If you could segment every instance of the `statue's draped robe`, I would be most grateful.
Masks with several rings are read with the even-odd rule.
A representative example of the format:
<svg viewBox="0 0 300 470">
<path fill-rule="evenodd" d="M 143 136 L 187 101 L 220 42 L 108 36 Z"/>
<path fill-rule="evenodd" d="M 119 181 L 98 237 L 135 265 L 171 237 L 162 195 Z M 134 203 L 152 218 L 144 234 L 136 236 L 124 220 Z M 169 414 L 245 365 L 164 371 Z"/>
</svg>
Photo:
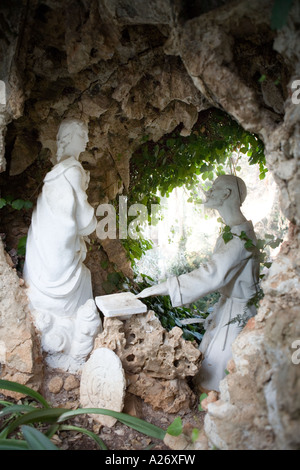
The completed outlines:
<svg viewBox="0 0 300 470">
<path fill-rule="evenodd" d="M 202 297 L 214 292 L 219 291 L 221 295 L 219 302 L 214 306 L 214 310 L 205 321 L 208 326 L 201 342 L 200 349 L 204 355 L 198 380 L 202 387 L 209 390 L 219 390 L 219 382 L 225 375 L 227 363 L 232 356 L 231 345 L 241 329 L 237 323 L 229 323 L 233 318 L 244 313 L 245 309 L 250 309 L 253 316 L 256 312 L 254 306 L 248 307 L 247 303 L 255 295 L 259 278 L 259 261 L 250 251 L 245 248 L 245 241 L 236 236 L 226 244 L 221 235 L 217 241 L 211 260 L 206 264 L 189 273 L 168 279 L 167 284 L 173 307 L 190 304 Z M 250 220 L 240 225 L 231 227 L 231 232 L 239 236 L 243 230 L 255 245 L 256 239 L 252 223 Z"/>
<path fill-rule="evenodd" d="M 59 163 L 46 175 L 42 192 L 38 199 L 36 207 L 33 212 L 31 225 L 28 234 L 26 249 L 26 259 L 24 267 L 24 277 L 29 287 L 28 291 L 31 308 L 40 312 L 52 311 L 56 316 L 71 316 L 89 299 L 93 297 L 90 272 L 83 263 L 86 256 L 86 247 L 83 237 L 93 232 L 96 226 L 96 219 L 94 215 L 94 209 L 89 205 L 85 191 L 87 186 L 87 176 L 81 164 L 74 157 L 70 157 Z"/>
</svg>

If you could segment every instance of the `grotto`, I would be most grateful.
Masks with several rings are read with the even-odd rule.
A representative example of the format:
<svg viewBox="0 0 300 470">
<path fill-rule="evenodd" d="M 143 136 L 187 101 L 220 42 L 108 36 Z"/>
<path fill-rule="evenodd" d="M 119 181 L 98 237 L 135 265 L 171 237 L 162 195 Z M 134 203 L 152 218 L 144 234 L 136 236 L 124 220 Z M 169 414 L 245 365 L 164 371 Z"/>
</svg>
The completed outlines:
<svg viewBox="0 0 300 470">
<path fill-rule="evenodd" d="M 165 429 L 176 416 L 188 417 L 182 433 L 156 445 L 156 449 L 225 450 L 297 450 L 300 446 L 300 342 L 300 164 L 300 1 L 262 0 L 150 0 L 146 2 L 137 0 L 2 0 L 0 7 L 0 233 L 0 379 L 19 383 L 40 392 L 56 405 L 72 409 L 77 407 L 79 380 L 76 375 L 49 369 L 41 352 L 39 335 L 31 319 L 22 271 L 25 243 L 34 208 L 45 177 L 55 162 L 57 129 L 64 119 L 79 119 L 88 126 L 89 143 L 80 158 L 82 166 L 91 175 L 87 191 L 89 203 L 96 211 L 103 204 L 117 205 L 121 195 L 134 199 L 132 182 L 136 171 L 142 173 L 148 162 L 139 163 L 141 148 L 148 142 L 149 167 L 157 149 L 172 135 L 183 142 L 196 132 L 205 134 L 211 121 L 224 119 L 261 142 L 264 150 L 265 166 L 277 185 L 281 210 L 288 224 L 288 233 L 262 283 L 263 293 L 256 316 L 249 320 L 232 345 L 233 358 L 217 395 L 200 411 L 193 401 L 195 397 L 186 382 L 187 371 L 197 366 L 198 356 L 176 327 L 166 333 L 155 313 L 150 310 L 140 326 L 135 318 L 123 322 L 106 318 L 106 329 L 98 334 L 95 347 L 113 350 L 132 376 L 125 411 L 149 421 L 156 416 L 158 425 Z M 118 237 L 100 239 L 94 231 L 90 237 L 85 263 L 91 273 L 94 297 L 118 292 L 120 278 L 134 282 L 134 272 L 127 248 Z M 119 422 L 111 427 L 85 417 L 84 424 L 97 428 L 108 447 L 116 449 L 142 449 L 152 442 L 124 429 Z M 171 347 L 180 352 L 171 368 L 154 362 L 152 369 L 143 363 L 143 357 L 135 357 L 135 346 L 143 342 L 146 351 L 154 347 L 146 341 L 149 324 L 168 354 Z M 81 441 L 81 448 L 89 449 L 88 438 L 70 442 L 56 434 L 56 445 L 70 449 Z M 20 400 L 20 393 L 1 390 L 10 400 Z M 198 435 L 192 439 L 189 434 L 198 426 Z"/>
</svg>

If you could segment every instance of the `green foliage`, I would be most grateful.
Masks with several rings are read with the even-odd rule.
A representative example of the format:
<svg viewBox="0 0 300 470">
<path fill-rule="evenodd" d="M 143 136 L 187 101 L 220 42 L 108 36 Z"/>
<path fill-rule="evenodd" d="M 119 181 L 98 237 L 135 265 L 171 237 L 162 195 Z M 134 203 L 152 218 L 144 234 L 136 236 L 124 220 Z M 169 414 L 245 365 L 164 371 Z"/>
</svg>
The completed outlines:
<svg viewBox="0 0 300 470">
<path fill-rule="evenodd" d="M 28 236 L 24 236 L 19 239 L 17 248 L 17 252 L 19 256 L 25 256 L 26 247 L 27 237 Z"/>
<path fill-rule="evenodd" d="M 28 210 L 32 208 L 33 204 L 32 202 L 28 200 L 19 199 L 15 199 L 11 195 L 4 197 L 0 198 L 0 209 L 6 206 L 10 206 L 12 209 L 17 210 Z M 18 243 L 17 250 L 17 254 L 20 256 L 25 256 L 26 244 L 27 236 L 25 236 L 20 238 Z"/>
<path fill-rule="evenodd" d="M 16 210 L 20 210 L 25 209 L 23 210 L 28 210 L 32 208 L 33 204 L 31 201 L 20 199 L 15 199 L 14 200 L 12 196 L 8 196 L 0 198 L 0 209 L 6 206 L 10 206 L 14 209 Z"/>
<path fill-rule="evenodd" d="M 102 283 L 102 286 L 106 293 L 106 294 L 110 294 L 119 290 L 121 286 L 121 282 L 123 281 L 123 277 L 121 273 L 116 272 L 112 272 L 107 275 L 107 280 Z"/>
<path fill-rule="evenodd" d="M 178 436 L 182 433 L 183 427 L 182 421 L 180 417 L 176 417 L 169 427 L 167 429 L 167 433 L 173 436 Z"/>
<path fill-rule="evenodd" d="M 198 409 L 200 411 L 206 411 L 204 410 L 203 409 L 201 403 L 205 398 L 207 398 L 208 395 L 206 393 L 202 393 L 199 398 L 199 402 Z"/>
<path fill-rule="evenodd" d="M 274 3 L 271 16 L 271 28 L 274 30 L 278 30 L 280 29 L 286 24 L 288 16 L 289 13 L 293 3 L 293 0 L 275 0 Z"/>
<path fill-rule="evenodd" d="M 271 234 L 265 234 L 265 239 L 257 239 L 255 245 L 243 230 L 240 234 L 232 233 L 230 227 L 225 224 L 222 230 L 221 228 L 222 237 L 225 243 L 226 244 L 235 237 L 237 237 L 244 241 L 244 246 L 251 254 L 255 258 L 259 261 L 261 269 L 266 268 L 270 268 L 272 263 L 268 259 L 267 247 L 270 247 L 274 249 L 278 247 L 283 240 L 280 238 L 275 238 L 275 236 Z M 260 300 L 265 296 L 259 282 L 256 288 L 256 293 L 248 302 L 244 312 L 238 315 L 231 320 L 229 324 L 238 322 L 239 326 L 244 327 L 252 315 L 247 307 L 253 305 L 258 308 Z M 260 275 L 260 279 L 264 278 L 264 274 Z M 217 220 L 222 222 L 222 218 Z"/>
<path fill-rule="evenodd" d="M 128 205 L 139 203 L 143 204 L 147 207 L 150 222 L 151 204 L 160 204 L 158 192 L 163 196 L 169 196 L 174 188 L 185 186 L 190 193 L 189 201 L 197 203 L 201 202 L 198 189 L 200 183 L 199 176 L 201 176 L 202 186 L 206 189 L 212 184 L 212 180 L 217 176 L 225 173 L 225 167 L 230 166 L 233 174 L 240 168 L 234 165 L 232 156 L 234 152 L 238 154 L 239 158 L 247 158 L 250 165 L 259 164 L 260 172 L 260 179 L 264 178 L 267 171 L 265 164 L 264 145 L 258 137 L 246 131 L 234 120 L 226 114 L 218 110 L 214 109 L 201 114 L 199 120 L 190 136 L 181 137 L 179 127 L 171 133 L 165 136 L 158 142 L 150 141 L 146 135 L 142 140 L 141 145 L 131 159 L 130 175 L 131 179 L 128 200 Z M 135 259 L 140 259 L 144 252 L 152 247 L 151 242 L 144 239 L 141 232 L 141 237 L 137 240 L 129 239 L 121 240 L 133 265 Z"/>
<path fill-rule="evenodd" d="M 26 386 L 13 382 L 0 379 L 0 389 L 13 391 L 29 397 L 33 400 L 30 405 L 19 404 L 14 405 L 6 401 L 1 401 L 2 408 L 0 412 L 0 418 L 5 418 L 0 433 L 0 450 L 60 450 L 51 442 L 51 438 L 57 431 L 72 431 L 81 432 L 94 440 L 102 450 L 108 450 L 104 443 L 95 433 L 77 426 L 67 425 L 63 422 L 82 414 L 100 414 L 114 417 L 124 424 L 139 432 L 151 437 L 163 440 L 168 430 L 166 431 L 152 424 L 138 418 L 122 413 L 100 408 L 88 408 L 72 410 L 61 408 L 54 408 L 37 392 Z M 178 419 L 173 426 L 172 423 L 168 429 L 178 429 Z M 20 438 L 19 431 L 21 431 L 22 438 Z M 35 427 L 41 425 L 40 429 Z"/>
<path fill-rule="evenodd" d="M 212 180 L 217 176 L 225 173 L 225 167 L 229 165 L 233 174 L 239 170 L 239 166 L 235 165 L 232 156 L 237 153 L 240 158 L 247 158 L 250 165 L 259 165 L 260 171 L 260 179 L 264 178 L 267 171 L 265 166 L 264 147 L 262 141 L 256 136 L 246 131 L 227 115 L 218 110 L 214 109 L 201 114 L 199 120 L 190 136 L 181 137 L 179 128 L 164 137 L 158 142 L 150 141 L 146 135 L 142 140 L 140 148 L 136 151 L 131 160 L 131 180 L 128 199 L 128 206 L 135 203 L 143 203 L 147 208 L 150 219 L 151 209 L 151 204 L 160 204 L 159 191 L 162 196 L 169 196 L 174 188 L 185 186 L 190 194 L 189 202 L 200 203 L 198 187 L 200 183 L 206 190 L 212 184 Z M 204 318 L 208 315 L 204 300 L 199 308 L 198 302 L 190 308 L 176 308 L 172 307 L 169 297 L 160 296 L 143 299 L 149 308 L 155 311 L 159 317 L 163 327 L 169 330 L 175 326 L 182 327 L 184 339 L 193 339 L 200 342 L 204 333 L 203 325 L 197 324 L 183 326 L 180 320 L 197 316 Z M 137 241 L 129 238 L 122 241 L 132 265 L 148 250 L 152 248 L 152 243 L 141 236 Z M 139 283 L 138 291 L 150 285 L 153 280 L 147 276 L 143 276 L 143 282 Z M 232 237 L 229 227 L 226 233 L 228 242 Z M 218 294 L 214 294 L 212 298 L 206 300 L 217 300 Z"/>
<path fill-rule="evenodd" d="M 246 131 L 227 115 L 217 110 L 209 110 L 196 125 L 190 136 L 184 137 L 180 136 L 178 129 L 162 138 L 159 142 L 153 142 L 147 139 L 135 153 L 131 160 L 131 174 L 130 199 L 135 202 L 144 203 L 150 210 L 150 204 L 155 204 L 159 202 L 157 195 L 158 190 L 163 196 L 167 196 L 177 187 L 185 186 L 191 191 L 191 195 L 193 199 L 193 190 L 199 183 L 199 174 L 203 181 L 212 181 L 216 176 L 225 172 L 224 168 L 230 161 L 233 151 L 248 157 L 249 164 L 259 164 L 262 179 L 267 171 L 265 167 L 264 146 L 258 137 Z"/>
<path fill-rule="evenodd" d="M 181 320 L 192 318 L 206 319 L 208 312 L 200 312 L 196 304 L 192 304 L 191 308 L 183 307 L 173 307 L 169 296 L 152 296 L 147 298 L 143 298 L 143 303 L 147 304 L 148 310 L 153 310 L 159 318 L 162 325 L 167 331 L 171 330 L 173 327 L 178 326 L 183 330 L 183 338 L 187 340 L 194 340 L 198 343 L 201 342 L 204 332 L 202 324 L 193 324 L 183 325 Z M 136 294 L 140 292 L 144 289 L 154 284 L 153 279 L 146 275 L 142 274 L 143 281 L 133 283 L 129 281 L 126 287 L 130 286 L 130 291 Z"/>
</svg>

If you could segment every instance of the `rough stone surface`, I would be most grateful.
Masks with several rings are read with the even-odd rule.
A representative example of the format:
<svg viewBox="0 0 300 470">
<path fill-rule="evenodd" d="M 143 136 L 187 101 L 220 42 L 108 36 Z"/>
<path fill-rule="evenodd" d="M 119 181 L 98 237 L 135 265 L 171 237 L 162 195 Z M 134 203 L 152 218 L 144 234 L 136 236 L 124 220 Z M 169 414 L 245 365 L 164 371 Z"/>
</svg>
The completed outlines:
<svg viewBox="0 0 300 470">
<path fill-rule="evenodd" d="M 180 379 L 166 380 L 154 378 L 142 372 L 139 374 L 127 374 L 127 390 L 131 393 L 142 398 L 145 402 L 150 404 L 154 410 L 162 410 L 167 413 L 174 413 L 181 414 L 195 405 L 196 401 L 196 397 L 187 383 L 185 379 Z"/>
<path fill-rule="evenodd" d="M 66 379 L 63 385 L 65 390 L 68 391 L 70 391 L 78 388 L 80 384 L 79 380 L 73 375 L 69 375 Z"/>
<path fill-rule="evenodd" d="M 82 369 L 80 385 L 80 402 L 82 407 L 91 408 L 101 408 L 121 412 L 123 408 L 126 384 L 125 377 L 121 362 L 117 355 L 111 350 L 107 348 L 99 348 L 93 351 L 91 356 L 85 364 Z M 110 427 L 116 423 L 117 419 L 110 416 L 94 414 L 92 416 L 95 421 L 103 425 Z"/>
<path fill-rule="evenodd" d="M 208 405 L 206 428 L 208 434 L 218 448 L 294 448 L 299 431 L 299 367 L 290 360 L 293 350 L 289 344 L 299 336 L 296 316 L 299 311 L 299 288 L 298 237 L 296 229 L 300 225 L 299 144 L 300 107 L 292 102 L 292 85 L 300 74 L 299 3 L 295 1 L 284 28 L 272 31 L 269 24 L 274 1 L 193 2 L 193 8 L 186 15 L 183 3 L 165 1 L 139 2 L 95 0 L 81 3 L 44 0 L 43 4 L 29 1 L 25 22 L 23 2 L 4 2 L 0 12 L 3 29 L 0 39 L 2 76 L 7 84 L 8 104 L 0 109 L 0 168 L 4 172 L 4 135 L 7 149 L 6 157 L 17 173 L 26 166 L 18 156 L 18 135 L 28 139 L 35 134 L 42 148 L 34 162 L 23 172 L 13 177 L 6 171 L 0 175 L 2 196 L 14 189 L 17 196 L 35 202 L 39 186 L 50 165 L 50 160 L 54 154 L 56 132 L 62 117 L 81 117 L 89 123 L 90 144 L 83 158 L 85 168 L 91 171 L 90 198 L 95 208 L 102 202 L 112 201 L 130 188 L 129 167 L 131 156 L 145 134 L 154 141 L 181 124 L 183 136 L 190 132 L 198 113 L 210 107 L 216 107 L 230 114 L 245 128 L 259 135 L 264 141 L 267 164 L 280 189 L 282 211 L 295 226 L 288 245 L 283 248 L 264 285 L 265 295 L 255 322 L 250 322 L 235 345 L 235 357 L 228 369 L 230 373 L 222 384 L 221 400 Z M 103 285 L 108 272 L 113 272 L 115 263 L 122 272 L 130 268 L 118 240 L 100 243 L 95 237 L 86 261 L 93 267 L 95 295 L 103 295 Z M 16 248 L 19 237 L 25 235 L 30 222 L 30 215 L 12 213 L 6 208 L 2 210 L 2 228 L 12 249 Z M 6 360 L 11 320 L 7 320 L 0 341 L 0 356 L 2 365 Z M 10 302 L 15 281 L 9 272 L 5 280 L 6 287 L 0 302 Z M 27 373 L 14 369 L 9 376 L 25 382 L 29 379 Z M 127 341 L 120 330 L 114 346 L 119 352 Z M 67 21 L 60 21 L 66 14 L 66 4 L 69 11 Z M 18 358 L 18 368 L 23 369 L 22 360 Z M 107 270 L 101 267 L 102 262 L 108 264 Z M 116 334 L 121 325 L 114 324 Z M 259 81 L 263 74 L 268 80 Z"/>
<path fill-rule="evenodd" d="M 94 345 L 94 349 L 100 347 L 107 347 L 113 350 L 120 358 L 126 372 L 132 374 L 137 374 L 143 372 L 154 378 L 160 378 L 165 380 L 184 379 L 187 377 L 192 377 L 198 372 L 202 356 L 195 343 L 182 339 L 182 330 L 175 326 L 169 333 L 162 327 L 160 322 L 152 310 L 145 314 L 135 315 L 123 322 L 117 319 L 109 318 L 104 318 L 103 332 L 96 337 Z"/>
<path fill-rule="evenodd" d="M 292 390 L 299 390 L 300 380 L 299 364 L 293 362 L 293 342 L 300 338 L 299 306 L 299 230 L 294 228 L 290 234 L 290 241 L 285 243 L 278 258 L 272 265 L 268 277 L 264 283 L 265 299 L 256 317 L 250 320 L 233 345 L 233 359 L 235 366 L 221 383 L 220 401 L 208 404 L 208 412 L 205 422 L 206 433 L 213 444 L 221 449 L 274 449 L 289 450 L 298 449 L 300 432 L 299 410 L 300 404 L 298 394 L 294 395 Z"/>
<path fill-rule="evenodd" d="M 150 311 L 146 314 L 133 315 L 130 319 L 123 321 L 113 318 L 104 318 L 103 332 L 95 339 L 94 349 L 101 347 L 107 347 L 114 351 L 121 360 L 126 374 L 129 392 L 140 397 L 156 409 L 162 409 L 168 413 L 176 413 L 191 406 L 195 401 L 195 396 L 185 379 L 193 376 L 198 372 L 202 356 L 195 344 L 182 338 L 182 330 L 176 327 L 167 333 L 154 313 Z"/>
<path fill-rule="evenodd" d="M 35 388 L 39 388 L 42 378 L 42 360 L 37 336 L 30 318 L 26 293 L 24 287 L 20 286 L 20 282 L 15 269 L 8 264 L 2 241 L 0 239 L 0 347 L 1 379 L 14 380 Z M 9 396 L 14 396 L 14 392 L 5 392 Z"/>
<path fill-rule="evenodd" d="M 63 380 L 61 377 L 57 376 L 56 376 L 52 378 L 51 379 L 48 384 L 48 389 L 50 393 L 52 393 L 56 394 L 60 392 L 63 386 Z"/>
</svg>

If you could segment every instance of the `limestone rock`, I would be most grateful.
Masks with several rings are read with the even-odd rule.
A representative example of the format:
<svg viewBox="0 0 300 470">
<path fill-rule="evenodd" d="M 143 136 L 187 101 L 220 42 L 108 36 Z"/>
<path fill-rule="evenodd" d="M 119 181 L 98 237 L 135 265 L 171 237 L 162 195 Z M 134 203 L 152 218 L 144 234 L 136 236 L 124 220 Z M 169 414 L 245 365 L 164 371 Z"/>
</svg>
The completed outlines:
<svg viewBox="0 0 300 470">
<path fill-rule="evenodd" d="M 75 389 L 79 387 L 80 384 L 77 378 L 73 375 L 69 375 L 65 380 L 63 386 L 66 391 L 70 391 Z"/>
<path fill-rule="evenodd" d="M 60 392 L 63 386 L 63 379 L 59 376 L 55 376 L 49 381 L 48 386 L 48 390 L 52 393 L 56 394 Z"/>
<path fill-rule="evenodd" d="M 290 234 L 291 239 L 282 246 L 282 252 L 274 263 L 264 283 L 265 298 L 256 317 L 250 320 L 247 325 L 232 345 L 233 359 L 235 366 L 220 384 L 220 399 L 213 403 L 208 404 L 208 412 L 205 421 L 205 431 L 210 441 L 219 449 L 258 449 L 291 450 L 299 448 L 300 425 L 298 414 L 300 407 L 299 394 L 293 392 L 299 388 L 300 374 L 299 364 L 293 363 L 293 342 L 300 337 L 299 310 L 296 306 L 300 303 L 298 286 L 299 280 L 299 229 L 294 229 Z"/>
<path fill-rule="evenodd" d="M 116 264 L 119 270 L 132 279 L 133 275 L 133 272 L 129 261 L 128 261 L 124 247 L 121 244 L 119 240 L 111 239 L 108 238 L 104 240 L 101 240 L 101 244 L 103 247 L 110 261 Z"/>
<path fill-rule="evenodd" d="M 21 174 L 28 167 L 34 162 L 37 157 L 38 153 L 40 149 L 40 144 L 30 136 L 26 136 L 18 135 L 16 139 L 12 153 L 12 157 L 10 169 L 10 175 L 13 176 Z"/>
<path fill-rule="evenodd" d="M 94 348 L 103 347 L 108 347 L 115 351 L 120 358 L 126 372 L 132 374 L 137 374 L 143 372 L 154 378 L 159 378 L 167 380 L 179 379 L 183 379 L 187 377 L 193 377 L 199 369 L 201 358 L 201 354 L 195 344 L 182 338 L 182 330 L 175 326 L 169 333 L 162 327 L 160 322 L 153 311 L 150 311 L 146 314 L 134 315 L 129 319 L 123 322 L 112 318 L 104 318 L 103 332 L 95 338 Z"/>
<path fill-rule="evenodd" d="M 146 2 L 142 0 L 136 0 L 132 1 L 128 0 L 99 0 L 99 7 L 106 8 L 109 12 L 112 18 L 117 19 L 120 24 L 135 24 L 133 25 L 142 24 L 172 24 L 173 20 L 173 10 L 171 1 L 153 0 Z"/>
<path fill-rule="evenodd" d="M 211 403 L 216 402 L 218 399 L 218 392 L 214 391 L 210 391 L 207 397 L 201 401 L 201 406 L 204 411 L 207 411 L 208 407 L 208 404 Z"/>
<path fill-rule="evenodd" d="M 2 241 L 0 239 L 0 352 L 2 368 L 1 374 L 1 378 L 9 380 L 19 380 L 23 384 L 32 384 L 33 387 L 39 388 L 42 377 L 42 360 L 39 345 L 39 341 L 33 326 L 30 316 L 25 288 L 20 286 L 19 279 L 15 270 L 7 263 Z"/>
<path fill-rule="evenodd" d="M 80 402 L 82 407 L 91 408 L 101 408 L 121 412 L 124 405 L 124 398 L 126 385 L 125 376 L 120 359 L 117 356 L 113 351 L 107 348 L 99 348 L 94 351 L 89 359 L 83 366 L 80 385 Z M 110 416 L 96 414 L 92 414 L 93 419 L 104 426 L 112 427 L 118 419 Z"/>
<path fill-rule="evenodd" d="M 182 330 L 175 326 L 169 333 L 163 328 L 152 310 L 145 314 L 137 314 L 124 321 L 108 317 L 104 319 L 103 331 L 95 340 L 94 348 L 104 347 L 112 349 L 121 360 L 125 371 L 128 383 L 128 392 L 140 397 L 155 409 L 162 409 L 169 413 L 176 413 L 183 409 L 187 409 L 194 404 L 196 398 L 185 379 L 194 376 L 199 369 L 202 356 L 199 350 L 193 343 L 182 338 Z"/>
<path fill-rule="evenodd" d="M 184 379 L 176 379 L 170 380 L 156 379 L 142 372 L 142 373 L 134 375 L 127 374 L 128 390 L 129 392 L 142 398 L 145 402 L 150 404 L 154 410 L 162 410 L 167 413 L 178 413 L 182 410 L 190 409 L 196 403 L 196 397 Z"/>
</svg>

